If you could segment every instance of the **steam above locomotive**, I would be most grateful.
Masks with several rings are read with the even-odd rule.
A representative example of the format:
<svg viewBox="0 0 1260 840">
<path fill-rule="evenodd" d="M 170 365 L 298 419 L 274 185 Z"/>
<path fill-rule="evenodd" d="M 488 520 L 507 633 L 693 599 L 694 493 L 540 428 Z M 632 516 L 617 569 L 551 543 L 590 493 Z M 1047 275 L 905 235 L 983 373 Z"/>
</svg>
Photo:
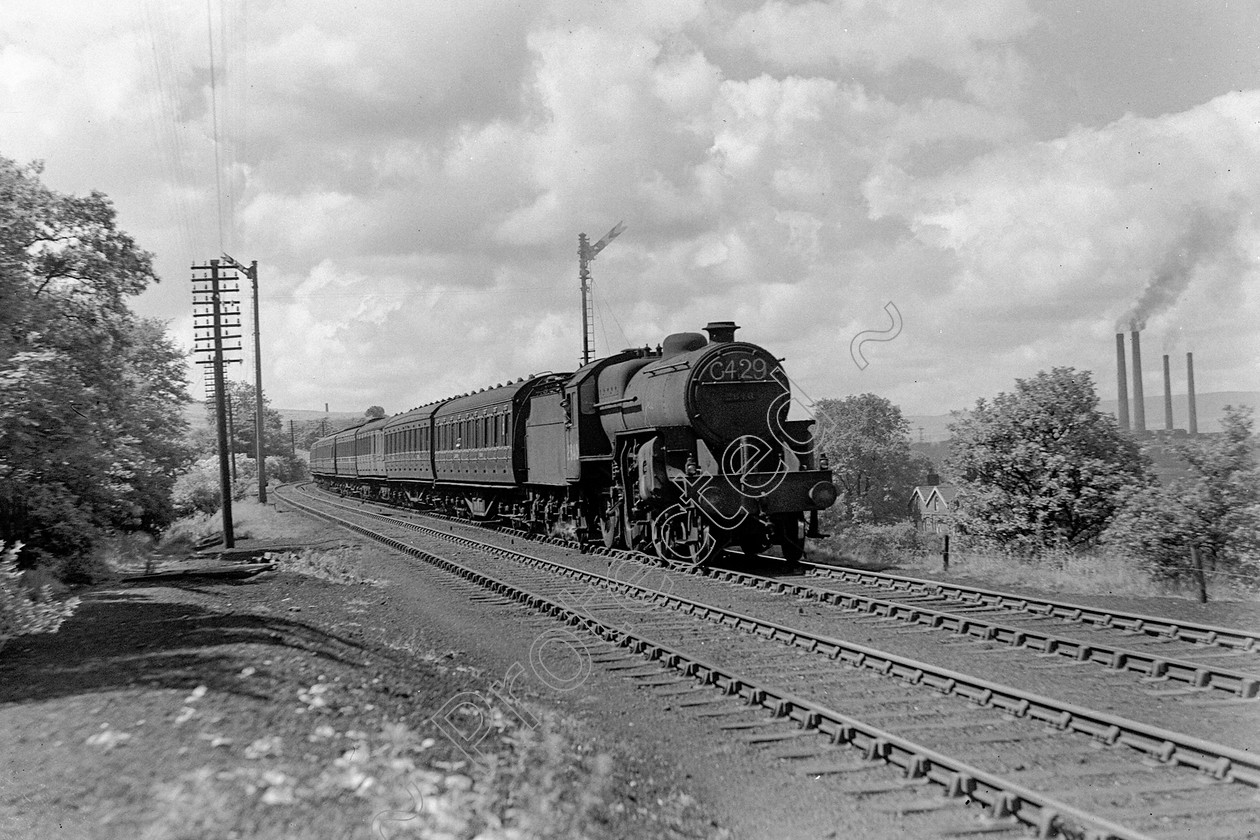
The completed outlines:
<svg viewBox="0 0 1260 840">
<path fill-rule="evenodd" d="M 789 561 L 799 560 L 804 547 L 803 523 L 836 501 L 830 470 L 815 463 L 809 420 L 789 421 L 790 385 L 777 359 L 762 347 L 734 339 L 736 324 L 714 321 L 701 333 L 670 334 L 657 349 L 630 349 L 567 373 L 538 375 L 431 404 L 324 437 L 312 446 L 311 470 L 321 485 L 344 493 L 423 509 L 451 512 L 543 532 L 565 531 L 581 539 L 653 551 L 668 562 L 702 563 L 729 543 L 753 552 L 778 544 Z"/>
</svg>

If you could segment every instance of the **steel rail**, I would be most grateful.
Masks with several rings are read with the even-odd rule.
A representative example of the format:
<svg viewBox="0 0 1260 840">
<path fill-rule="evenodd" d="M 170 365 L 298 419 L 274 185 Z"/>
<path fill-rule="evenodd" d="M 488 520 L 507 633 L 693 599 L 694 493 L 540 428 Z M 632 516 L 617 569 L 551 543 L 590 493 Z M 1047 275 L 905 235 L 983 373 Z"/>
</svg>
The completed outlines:
<svg viewBox="0 0 1260 840">
<path fill-rule="evenodd" d="M 1260 630 L 1248 630 L 1091 606 L 935 580 L 871 571 L 801 560 L 796 564 L 806 569 L 807 574 L 927 595 L 957 598 L 969 602 L 971 606 L 993 606 L 1025 612 L 1038 616 L 1091 624 L 1102 628 L 1138 633 L 1197 644 L 1222 646 L 1249 652 L 1260 652 Z M 598 546 L 578 546 L 585 552 L 657 563 L 659 558 L 631 549 L 611 549 Z M 501 532 L 559 546 L 573 548 L 573 541 L 557 537 L 534 535 L 515 529 L 500 529 Z M 455 516 L 415 511 L 419 514 L 476 527 L 476 523 Z M 716 567 L 677 569 L 675 571 L 704 574 Z M 1256 695 L 1245 693 L 1250 689 L 1239 682 L 1240 696 L 1249 697 Z"/>
<path fill-rule="evenodd" d="M 1012 818 L 1036 830 L 1038 837 L 1070 836 L 1099 840 L 1153 840 L 1146 835 L 1069 805 L 824 706 L 661 643 L 629 629 L 603 621 L 569 606 L 358 524 L 288 498 L 287 502 L 307 513 L 352 530 L 392 548 L 585 631 L 613 645 L 627 649 L 721 691 L 724 695 L 743 698 L 749 705 L 769 709 L 776 718 L 786 718 L 829 739 L 833 745 L 847 745 L 860 750 L 868 761 L 882 761 L 901 769 L 909 779 L 924 779 L 943 788 L 947 798 L 968 798 L 984 805 L 993 819 Z M 381 518 L 421 530 L 433 530 L 366 511 L 355 511 L 358 515 Z M 464 537 L 455 537 L 458 543 L 474 543 L 479 549 L 508 552 Z M 540 560 L 540 564 L 569 568 L 562 565 Z M 634 589 L 644 589 L 633 584 L 622 584 Z M 453 535 L 435 532 L 447 539 Z"/>
<path fill-rule="evenodd" d="M 1097 642 L 1090 642 L 1028 628 L 1016 627 L 985 619 L 860 594 L 829 589 L 795 581 L 767 577 L 730 569 L 711 567 L 698 572 L 706 576 L 743 586 L 809 598 L 850 610 L 927 626 L 1013 647 L 1025 647 L 1040 653 L 1061 655 L 1082 662 L 1092 662 L 1116 670 L 1136 671 L 1148 678 L 1182 682 L 1194 687 L 1220 690 L 1245 698 L 1260 697 L 1260 675 L 1195 662 Z"/>
<path fill-rule="evenodd" d="M 1260 756 L 1237 749 L 1022 690 L 855 643 L 789 627 L 779 623 L 700 602 L 632 582 L 620 580 L 475 539 L 326 500 L 324 504 L 351 509 L 356 515 L 385 521 L 503 557 L 647 601 L 726 626 L 753 633 L 917 685 L 921 685 L 1023 718 L 1039 721 L 1063 730 L 1083 734 L 1107 745 L 1123 744 L 1165 764 L 1176 763 L 1205 773 L 1218 780 L 1260 787 Z"/>
<path fill-rule="evenodd" d="M 936 580 L 910 577 L 809 562 L 800 562 L 808 574 L 922 594 L 957 598 L 978 605 L 1002 607 L 1070 621 L 1082 622 L 1109 628 L 1202 644 L 1218 645 L 1248 651 L 1260 651 L 1260 630 L 1254 631 L 1186 621 L 1165 617 L 1115 610 L 1010 593 Z"/>
<path fill-rule="evenodd" d="M 1192 687 L 1228 693 L 1243 699 L 1260 698 L 1260 675 L 1105 643 L 1086 641 L 1035 629 L 1010 626 L 998 622 L 852 592 L 843 592 L 801 582 L 767 577 L 732 569 L 706 566 L 674 570 L 675 572 L 713 578 L 737 585 L 809 598 L 841 608 L 921 625 L 1018 648 L 1027 648 L 1038 653 L 1060 655 L 1075 661 L 1097 664 L 1116 671 L 1133 671 L 1150 680 L 1176 682 Z M 590 553 L 649 562 L 653 558 L 640 552 L 598 547 Z M 499 532 L 569 548 L 574 544 L 561 538 L 532 536 L 513 529 L 503 529 Z M 476 527 L 462 518 L 439 515 L 440 519 Z M 1112 624 L 1105 629 L 1132 630 L 1129 626 Z M 991 592 L 1009 599 L 1023 599 L 1010 593 Z M 1015 604 L 1005 604 L 1009 608 L 1020 609 Z M 1039 610 L 1035 608 L 1027 611 L 1038 614 Z M 900 581 L 899 576 L 885 576 Z"/>
</svg>

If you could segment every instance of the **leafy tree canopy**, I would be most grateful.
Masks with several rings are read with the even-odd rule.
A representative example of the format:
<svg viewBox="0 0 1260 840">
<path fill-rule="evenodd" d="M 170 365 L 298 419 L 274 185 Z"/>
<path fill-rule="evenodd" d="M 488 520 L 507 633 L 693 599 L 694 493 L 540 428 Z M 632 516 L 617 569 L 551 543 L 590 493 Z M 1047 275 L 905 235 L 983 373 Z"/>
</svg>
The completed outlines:
<svg viewBox="0 0 1260 840">
<path fill-rule="evenodd" d="M 382 406 L 374 405 L 366 409 L 364 416 L 373 419 L 379 419 L 386 416 L 385 410 Z"/>
<path fill-rule="evenodd" d="M 838 399 L 822 400 L 818 406 L 816 431 L 819 450 L 827 455 L 840 496 L 834 510 L 839 519 L 835 524 L 870 522 L 884 523 L 907 518 L 909 493 L 914 485 L 923 481 L 929 468 L 928 462 L 911 451 L 908 423 L 898 407 L 885 398 L 870 393 Z"/>
<path fill-rule="evenodd" d="M 1155 485 L 1136 487 L 1125 495 L 1124 504 L 1105 535 L 1108 543 L 1123 547 L 1141 559 L 1158 578 L 1183 579 L 1195 573 L 1190 558 L 1190 547 L 1198 548 L 1216 569 L 1254 582 L 1260 575 L 1260 469 L 1252 436 L 1253 422 L 1251 409 L 1226 406 L 1220 434 L 1200 435 L 1175 445 L 1178 454 L 1190 467 L 1189 474 L 1165 487 Z"/>
<path fill-rule="evenodd" d="M 231 418 L 230 452 L 244 453 L 252 458 L 256 451 L 256 433 L 255 418 L 256 412 L 255 385 L 242 381 L 226 380 L 225 385 L 227 407 Z M 263 396 L 263 427 L 264 455 L 284 455 L 290 452 L 290 438 L 278 411 L 272 408 L 265 390 Z M 216 422 L 216 402 L 212 399 L 206 402 L 206 427 L 210 433 L 196 436 L 198 453 L 205 456 L 217 452 Z"/>
<path fill-rule="evenodd" d="M 1106 527 L 1118 505 L 1121 490 L 1146 481 L 1146 467 L 1136 442 L 1119 431 L 1115 419 L 1097 410 L 1098 400 L 1090 373 L 1060 366 L 1026 380 L 1017 380 L 1014 393 L 1001 393 L 990 402 L 980 399 L 974 409 L 952 423 L 953 453 L 949 466 L 960 481 L 959 522 L 966 532 L 1017 545 L 1038 546 L 1076 546 L 1092 543 Z"/>
<path fill-rule="evenodd" d="M 22 166 L 0 157 L 0 541 L 27 543 L 24 558 L 40 559 L 85 553 L 101 529 L 160 529 L 171 519 L 170 486 L 189 456 L 182 443 L 186 427 L 179 408 L 185 402 L 183 352 L 167 339 L 162 323 L 136 318 L 125 303 L 156 280 L 150 255 L 115 226 L 115 211 L 107 197 L 96 191 L 85 197 L 59 195 L 42 184 L 40 164 Z"/>
</svg>

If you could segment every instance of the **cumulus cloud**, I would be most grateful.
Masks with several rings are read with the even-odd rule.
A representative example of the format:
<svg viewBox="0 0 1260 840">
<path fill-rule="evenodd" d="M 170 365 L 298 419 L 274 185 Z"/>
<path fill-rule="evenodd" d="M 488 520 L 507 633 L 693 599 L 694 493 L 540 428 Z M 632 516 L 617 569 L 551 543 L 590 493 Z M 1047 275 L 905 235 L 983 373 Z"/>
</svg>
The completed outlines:
<svg viewBox="0 0 1260 840">
<path fill-rule="evenodd" d="M 955 317 L 963 313 L 982 327 L 995 350 L 1025 348 L 1030 341 L 1046 340 L 1071 359 L 1070 345 L 1084 333 L 1100 343 L 1115 324 L 1191 330 L 1202 342 L 1218 336 L 1231 345 L 1255 339 L 1249 316 L 1238 310 L 1254 284 L 1257 228 L 1253 199 L 1260 189 L 1260 138 L 1253 129 L 1260 117 L 1260 92 L 1228 94 L 1183 113 L 1154 118 L 1126 117 L 1098 129 L 1081 128 L 1060 139 L 1011 147 L 978 157 L 968 165 L 938 177 L 914 178 L 890 165 L 872 174 L 865 187 L 873 216 L 903 218 L 921 245 L 950 254 L 956 261 L 944 310 Z"/>
<path fill-rule="evenodd" d="M 816 2 L 664 0 L 626 5 L 557 0 L 533 4 L 415 2 L 212 4 L 216 89 L 211 92 L 206 7 L 191 0 L 133 0 L 73 13 L 35 0 L 13 0 L 18 36 L 0 40 L 0 155 L 47 158 L 49 183 L 66 190 L 103 189 L 117 200 L 123 225 L 153 251 L 168 282 L 141 301 L 146 310 L 187 328 L 187 266 L 226 250 L 262 271 L 265 375 L 278 405 L 401 408 L 538 370 L 572 367 L 580 347 L 576 234 L 598 237 L 622 219 L 629 228 L 594 264 L 598 349 L 657 342 L 667 333 L 733 317 L 747 336 L 788 357 L 794 377 L 816 397 L 876 389 L 914 409 L 948 408 L 1051 364 L 1092 361 L 1080 352 L 1143 299 L 1155 326 L 1208 316 L 1212 298 L 1247 304 L 1240 259 L 1256 252 L 1254 94 L 1236 94 L 1164 118 L 1129 117 L 1053 139 L 1033 139 L 1026 99 L 1034 73 L 1023 43 L 1045 27 L 1027 3 L 993 0 L 948 7 L 926 0 Z M 859 372 L 847 355 L 853 334 L 885 325 L 890 300 L 904 316 L 904 334 L 865 352 L 872 364 Z M 984 368 L 983 383 L 956 373 Z"/>
<path fill-rule="evenodd" d="M 991 104 L 1003 103 L 1019 94 L 1025 73 L 1024 60 L 1005 43 L 1029 31 L 1039 20 L 1024 3 L 993 0 L 949 6 L 927 0 L 902 0 L 898 2 L 869 2 L 865 0 L 793 3 L 773 0 L 738 16 L 728 34 L 729 42 L 752 50 L 759 59 L 790 71 L 825 72 L 838 68 L 887 74 L 908 62 L 924 63 L 951 74 L 972 99 Z"/>
</svg>

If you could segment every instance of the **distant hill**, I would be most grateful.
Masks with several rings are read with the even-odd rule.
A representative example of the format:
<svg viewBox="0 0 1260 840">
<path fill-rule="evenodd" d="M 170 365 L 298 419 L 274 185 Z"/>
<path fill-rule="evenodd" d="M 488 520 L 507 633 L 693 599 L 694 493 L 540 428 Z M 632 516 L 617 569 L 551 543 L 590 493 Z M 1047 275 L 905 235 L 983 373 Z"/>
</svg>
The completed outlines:
<svg viewBox="0 0 1260 840">
<path fill-rule="evenodd" d="M 326 412 L 318 410 L 288 409 L 279 408 L 275 409 L 281 416 L 283 425 L 287 427 L 290 420 L 300 427 L 309 421 L 313 420 L 317 422 L 321 419 L 327 418 L 329 426 L 344 425 L 353 420 L 364 419 L 363 412 Z M 205 402 L 198 401 L 190 404 L 185 408 L 185 418 L 193 428 L 208 425 L 208 414 Z"/>
<path fill-rule="evenodd" d="M 1217 432 L 1221 430 L 1220 420 L 1224 415 L 1224 406 L 1247 406 L 1260 413 L 1260 391 L 1232 391 L 1196 394 L 1198 427 L 1200 432 Z M 948 426 L 954 418 L 947 413 L 936 415 L 906 415 L 913 443 L 928 443 L 946 441 L 949 437 Z M 1147 430 L 1160 430 L 1164 428 L 1164 399 L 1162 393 L 1155 395 L 1146 394 L 1144 401 Z M 1173 394 L 1174 428 L 1187 428 L 1187 396 L 1183 394 Z M 1099 409 L 1114 415 L 1117 411 L 1118 399 L 1100 400 Z"/>
<path fill-rule="evenodd" d="M 1220 422 L 1226 406 L 1245 406 L 1257 411 L 1260 406 L 1260 391 L 1231 391 L 1196 394 L 1198 429 L 1202 432 L 1221 432 Z M 1165 428 L 1165 410 L 1163 393 L 1154 395 L 1146 394 L 1143 401 L 1147 430 L 1161 430 Z M 1188 400 L 1186 394 L 1174 394 L 1172 398 L 1173 406 L 1174 428 L 1187 429 Z M 1118 399 L 1100 400 L 1099 409 L 1116 415 L 1118 408 Z"/>
</svg>

